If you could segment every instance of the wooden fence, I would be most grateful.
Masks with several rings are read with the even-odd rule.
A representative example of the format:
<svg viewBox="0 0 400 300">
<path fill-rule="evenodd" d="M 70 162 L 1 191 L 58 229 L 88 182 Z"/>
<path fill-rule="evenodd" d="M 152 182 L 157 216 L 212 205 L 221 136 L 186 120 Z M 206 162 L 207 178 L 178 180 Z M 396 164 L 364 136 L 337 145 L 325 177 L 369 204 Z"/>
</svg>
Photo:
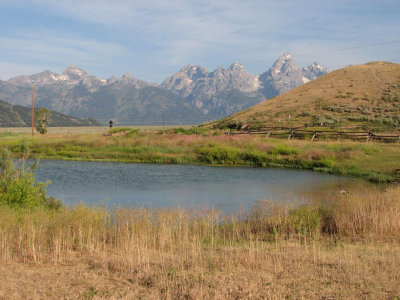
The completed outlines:
<svg viewBox="0 0 400 300">
<path fill-rule="evenodd" d="M 390 143 L 391 142 L 395 142 L 400 143 L 400 130 L 397 130 L 397 134 L 379 134 L 371 132 L 361 131 L 345 131 L 345 129 L 355 130 L 352 128 L 340 128 L 343 130 L 325 130 L 322 128 L 317 130 L 313 129 L 308 129 L 305 127 L 295 127 L 291 128 L 287 127 L 261 127 L 263 128 L 242 130 L 235 132 L 228 131 L 227 134 L 231 135 L 244 134 L 264 135 L 267 137 L 272 137 L 292 139 L 292 138 L 316 140 L 320 138 L 327 139 L 335 139 L 337 140 L 346 139 L 362 141 L 377 141 Z"/>
</svg>

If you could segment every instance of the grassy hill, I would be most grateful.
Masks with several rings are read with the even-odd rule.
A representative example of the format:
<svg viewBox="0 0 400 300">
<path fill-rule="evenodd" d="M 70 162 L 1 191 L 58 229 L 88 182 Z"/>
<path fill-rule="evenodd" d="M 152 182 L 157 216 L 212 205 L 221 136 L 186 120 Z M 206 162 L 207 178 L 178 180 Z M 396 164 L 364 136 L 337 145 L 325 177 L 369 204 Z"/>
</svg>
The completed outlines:
<svg viewBox="0 0 400 300">
<path fill-rule="evenodd" d="M 22 106 L 16 105 L 12 105 L 0 100 L 0 127 L 20 127 L 31 126 L 31 109 Z M 80 119 L 72 117 L 59 113 L 52 111 L 52 114 L 50 118 L 49 126 L 56 127 L 62 127 L 85 126 L 94 126 L 101 125 L 93 119 Z"/>
<path fill-rule="evenodd" d="M 339 69 L 276 97 L 258 104 L 246 110 L 239 112 L 221 120 L 216 123 L 216 127 L 224 127 L 237 128 L 244 124 L 248 124 L 252 127 L 271 126 L 296 126 L 300 125 L 327 126 L 338 127 L 352 125 L 361 125 L 364 129 L 383 130 L 388 131 L 400 125 L 400 64 L 384 62 L 373 62 L 362 65 L 352 66 Z"/>
</svg>

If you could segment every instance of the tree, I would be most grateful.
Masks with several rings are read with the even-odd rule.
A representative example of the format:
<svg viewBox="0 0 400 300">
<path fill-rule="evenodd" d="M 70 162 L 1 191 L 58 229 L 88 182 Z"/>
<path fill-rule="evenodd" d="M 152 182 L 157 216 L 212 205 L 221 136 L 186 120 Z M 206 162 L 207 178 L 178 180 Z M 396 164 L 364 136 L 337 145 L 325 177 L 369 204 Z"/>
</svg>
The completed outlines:
<svg viewBox="0 0 400 300">
<path fill-rule="evenodd" d="M 35 115 L 35 127 L 37 131 L 41 134 L 46 134 L 47 132 L 47 128 L 48 124 L 50 121 L 51 112 L 49 109 L 45 108 L 42 108 L 38 110 Z"/>
</svg>

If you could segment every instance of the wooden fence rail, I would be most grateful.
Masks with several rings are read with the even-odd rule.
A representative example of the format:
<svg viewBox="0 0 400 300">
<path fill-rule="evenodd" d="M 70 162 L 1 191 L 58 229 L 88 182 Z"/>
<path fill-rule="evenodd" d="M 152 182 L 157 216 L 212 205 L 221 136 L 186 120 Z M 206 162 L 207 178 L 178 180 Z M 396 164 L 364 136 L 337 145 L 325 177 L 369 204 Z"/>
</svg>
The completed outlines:
<svg viewBox="0 0 400 300">
<path fill-rule="evenodd" d="M 301 138 L 305 139 L 308 138 L 312 141 L 321 138 L 334 138 L 338 140 L 344 139 L 357 140 L 361 140 L 370 141 L 372 140 L 384 142 L 395 142 L 400 143 L 400 129 L 396 134 L 392 135 L 388 134 L 377 134 L 372 132 L 356 131 L 345 131 L 323 130 L 313 130 L 301 129 L 302 127 L 291 128 L 285 127 L 262 127 L 264 128 L 256 129 L 243 130 L 236 132 L 232 132 L 228 131 L 228 135 L 247 134 L 264 135 L 267 137 L 284 137 L 288 139 L 295 138 Z"/>
</svg>

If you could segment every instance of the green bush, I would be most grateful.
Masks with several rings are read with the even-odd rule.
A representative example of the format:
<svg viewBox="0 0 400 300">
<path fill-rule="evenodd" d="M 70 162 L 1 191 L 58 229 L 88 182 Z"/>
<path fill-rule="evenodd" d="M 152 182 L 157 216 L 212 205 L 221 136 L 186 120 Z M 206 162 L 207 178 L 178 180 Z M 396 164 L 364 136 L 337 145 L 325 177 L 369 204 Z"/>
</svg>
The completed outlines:
<svg viewBox="0 0 400 300">
<path fill-rule="evenodd" d="M 2 148 L 0 155 L 0 205 L 4 205 L 12 207 L 23 207 L 27 208 L 42 207 L 58 208 L 62 205 L 52 197 L 46 197 L 46 187 L 49 183 L 37 182 L 34 177 L 34 173 L 37 168 L 37 163 L 33 164 L 27 169 L 25 162 L 23 158 L 21 165 L 17 166 L 11 158 L 11 153 L 8 149 Z"/>
</svg>

